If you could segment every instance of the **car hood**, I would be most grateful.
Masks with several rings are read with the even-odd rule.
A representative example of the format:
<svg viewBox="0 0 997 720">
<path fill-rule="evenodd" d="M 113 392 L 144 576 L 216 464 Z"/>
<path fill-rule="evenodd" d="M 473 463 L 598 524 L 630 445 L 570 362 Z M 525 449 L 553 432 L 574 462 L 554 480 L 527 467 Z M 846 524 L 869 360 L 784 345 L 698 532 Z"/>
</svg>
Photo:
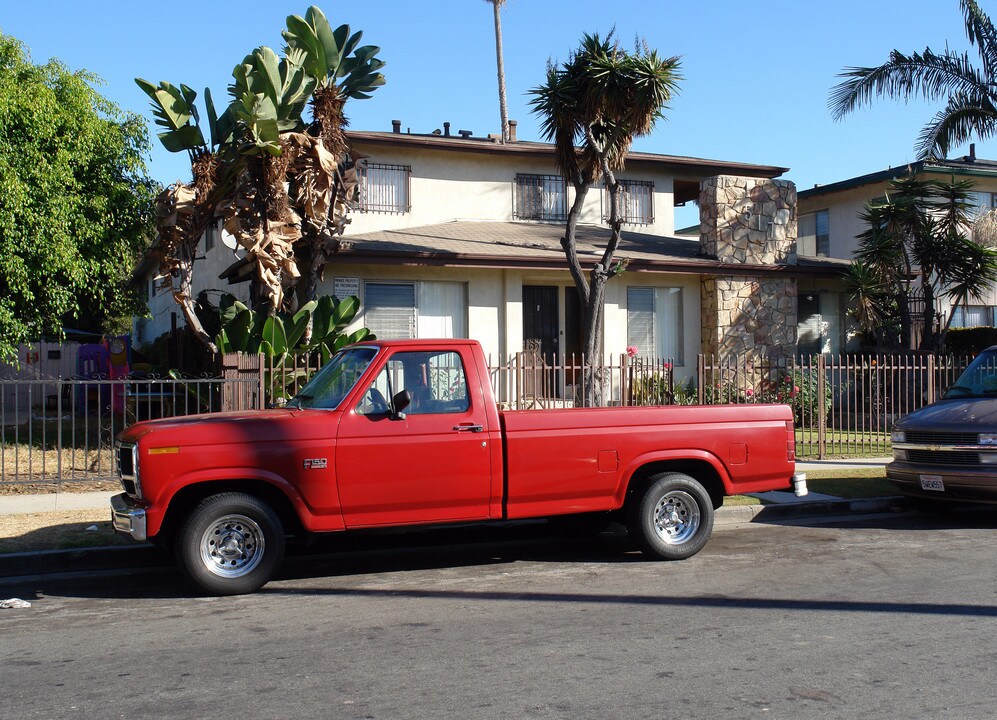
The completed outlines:
<svg viewBox="0 0 997 720">
<path fill-rule="evenodd" d="M 928 427 L 934 430 L 942 430 L 952 432 L 978 432 L 992 428 L 997 428 L 997 398 L 953 398 L 932 404 L 911 413 L 898 421 L 895 427 L 899 429 L 908 429 Z"/>
</svg>

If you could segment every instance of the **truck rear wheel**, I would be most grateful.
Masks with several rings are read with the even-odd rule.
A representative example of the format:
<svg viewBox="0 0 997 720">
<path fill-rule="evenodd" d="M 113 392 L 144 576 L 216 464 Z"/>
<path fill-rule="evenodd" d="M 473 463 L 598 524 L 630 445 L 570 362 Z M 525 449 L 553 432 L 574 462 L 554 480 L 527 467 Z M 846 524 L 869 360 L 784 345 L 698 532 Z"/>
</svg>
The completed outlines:
<svg viewBox="0 0 997 720">
<path fill-rule="evenodd" d="M 714 521 L 714 508 L 709 494 L 701 484 L 689 476 L 681 473 L 672 472 L 654 475 L 644 492 L 631 499 L 627 525 L 629 533 L 645 554 L 668 560 L 681 560 L 692 556 L 704 546 L 710 537 Z"/>
<path fill-rule="evenodd" d="M 254 592 L 270 580 L 283 558 L 285 546 L 284 530 L 280 519 L 270 506 L 252 495 L 232 492 L 209 496 L 200 502 L 182 524 L 176 538 L 176 557 L 181 570 L 199 588 L 216 595 L 233 595 Z"/>
</svg>

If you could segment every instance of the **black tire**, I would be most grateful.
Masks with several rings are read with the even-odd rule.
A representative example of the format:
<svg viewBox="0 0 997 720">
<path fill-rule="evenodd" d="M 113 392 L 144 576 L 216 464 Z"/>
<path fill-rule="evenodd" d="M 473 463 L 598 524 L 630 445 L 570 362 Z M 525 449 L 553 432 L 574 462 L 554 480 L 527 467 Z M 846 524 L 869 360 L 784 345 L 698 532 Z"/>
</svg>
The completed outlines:
<svg viewBox="0 0 997 720">
<path fill-rule="evenodd" d="M 714 509 L 711 497 L 702 485 L 690 476 L 675 472 L 653 475 L 645 490 L 631 498 L 628 513 L 627 527 L 630 535 L 644 554 L 666 560 L 681 560 L 692 556 L 702 549 L 710 537 L 714 521 Z"/>
<path fill-rule="evenodd" d="M 176 559 L 181 570 L 194 585 L 213 595 L 234 595 L 254 592 L 269 581 L 282 561 L 285 549 L 284 528 L 278 516 L 270 506 L 256 497 L 243 493 L 230 492 L 210 496 L 201 501 L 183 522 L 176 536 Z"/>
</svg>

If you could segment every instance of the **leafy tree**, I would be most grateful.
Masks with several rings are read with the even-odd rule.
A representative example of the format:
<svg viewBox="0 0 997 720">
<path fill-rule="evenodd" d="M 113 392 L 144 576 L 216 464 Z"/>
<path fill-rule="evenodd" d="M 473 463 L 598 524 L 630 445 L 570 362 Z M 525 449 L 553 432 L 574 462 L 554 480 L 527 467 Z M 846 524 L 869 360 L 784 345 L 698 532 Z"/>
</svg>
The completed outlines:
<svg viewBox="0 0 997 720">
<path fill-rule="evenodd" d="M 163 146 L 173 152 L 188 152 L 192 162 L 192 182 L 173 185 L 158 198 L 163 270 L 171 275 L 173 293 L 193 331 L 212 349 L 217 348 L 197 317 L 191 291 L 196 243 L 206 227 L 220 217 L 226 229 L 246 251 L 246 257 L 225 271 L 222 276 L 250 280 L 254 308 L 265 307 L 270 314 L 294 308 L 298 299 L 293 291 L 305 270 L 304 300 L 313 300 L 327 257 L 341 249 L 346 217 L 356 186 L 356 173 L 345 143 L 343 106 L 349 98 L 364 99 L 384 83 L 376 46 L 359 46 L 362 32 L 352 33 L 346 24 L 333 30 L 321 9 L 311 6 L 303 17 L 289 15 L 283 37 L 287 44 L 281 57 L 268 47 L 258 47 L 234 68 L 228 106 L 219 114 L 208 90 L 204 93 L 205 124 L 210 133 L 206 141 L 195 92 L 187 86 L 135 80 L 151 99 Z M 311 104 L 312 120 L 307 122 L 303 112 Z"/>
<path fill-rule="evenodd" d="M 573 188 L 575 195 L 568 215 L 562 244 L 583 310 L 583 351 L 586 358 L 594 359 L 601 346 L 606 281 L 624 270 L 623 263 L 613 262 L 620 239 L 623 220 L 621 212 L 621 186 L 614 174 L 624 168 L 626 156 L 635 137 L 648 136 L 677 88 L 679 61 L 678 57 L 660 58 L 655 51 L 642 46 L 629 54 L 612 41 L 612 31 L 606 38 L 585 34 L 580 45 L 562 66 L 549 65 L 545 84 L 531 90 L 533 111 L 542 118 L 541 131 L 546 140 L 554 140 L 556 163 L 560 173 Z M 577 251 L 576 230 L 588 191 L 604 181 L 610 196 L 610 234 L 601 258 L 586 275 Z M 585 404 L 594 405 L 596 394 L 594 375 L 586 379 Z"/>
<path fill-rule="evenodd" d="M 924 181 L 909 175 L 891 182 L 891 190 L 883 201 L 867 204 L 862 217 L 869 228 L 858 236 L 860 244 L 847 280 L 856 301 L 860 325 L 867 333 L 877 326 L 880 340 L 884 327 L 897 326 L 899 345 L 904 349 L 937 350 L 942 346 L 947 323 L 940 333 L 936 329 L 940 304 L 948 297 L 956 305 L 970 297 L 979 298 L 997 279 L 997 252 L 974 241 L 968 235 L 972 210 L 970 181 Z M 917 317 L 911 316 L 910 308 L 916 287 L 923 298 L 923 309 Z"/>
<path fill-rule="evenodd" d="M 129 272 L 152 235 L 155 184 L 146 175 L 145 158 L 150 145 L 143 120 L 124 112 L 97 92 L 98 78 L 85 71 L 72 71 L 57 60 L 34 66 L 24 45 L 15 39 L 0 33 L 0 358 L 14 360 L 19 343 L 33 341 L 44 335 L 60 336 L 64 325 L 97 332 L 114 331 L 137 309 L 135 296 L 125 288 Z"/>
<path fill-rule="evenodd" d="M 960 0 L 967 38 L 980 54 L 981 67 L 976 67 L 967 53 L 957 53 L 947 48 L 939 54 L 926 47 L 922 53 L 904 54 L 897 50 L 892 50 L 888 61 L 877 67 L 849 67 L 838 76 L 848 78 L 833 88 L 830 95 L 829 105 L 835 119 L 839 119 L 876 97 L 885 96 L 906 101 L 918 96 L 930 101 L 946 99 L 948 103 L 924 127 L 917 141 L 916 150 L 920 159 L 946 156 L 950 147 L 968 141 L 973 135 L 982 139 L 992 136 L 997 128 L 997 33 L 990 19 L 974 0 Z"/>
</svg>

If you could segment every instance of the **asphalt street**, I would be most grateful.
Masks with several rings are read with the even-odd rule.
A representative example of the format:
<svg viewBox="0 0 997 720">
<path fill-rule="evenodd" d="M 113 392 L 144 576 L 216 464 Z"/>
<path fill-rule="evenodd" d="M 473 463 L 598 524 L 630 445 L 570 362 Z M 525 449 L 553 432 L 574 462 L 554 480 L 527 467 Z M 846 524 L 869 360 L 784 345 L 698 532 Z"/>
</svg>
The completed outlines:
<svg viewBox="0 0 997 720">
<path fill-rule="evenodd" d="M 5 718 L 570 718 L 993 718 L 993 669 L 997 655 L 997 572 L 993 558 L 997 510 L 970 510 L 935 518 L 902 513 L 805 523 L 732 525 L 720 528 L 700 555 L 678 563 L 647 562 L 618 534 L 583 541 L 554 538 L 535 525 L 353 538 L 317 559 L 306 555 L 287 562 L 282 576 L 256 595 L 231 598 L 197 597 L 172 570 L 47 579 L 0 587 L 0 596 L 26 598 L 33 607 L 0 611 L 0 717 Z"/>
</svg>

